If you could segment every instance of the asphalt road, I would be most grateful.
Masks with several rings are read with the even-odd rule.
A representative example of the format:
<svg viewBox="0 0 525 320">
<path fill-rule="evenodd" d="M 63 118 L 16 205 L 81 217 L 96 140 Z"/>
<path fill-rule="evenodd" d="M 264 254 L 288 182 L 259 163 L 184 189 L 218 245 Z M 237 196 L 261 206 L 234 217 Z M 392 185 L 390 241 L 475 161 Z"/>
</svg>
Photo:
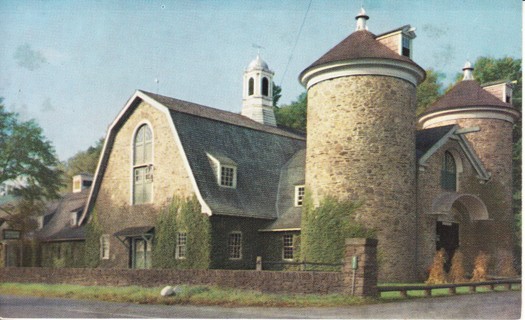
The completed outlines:
<svg viewBox="0 0 525 320">
<path fill-rule="evenodd" d="M 206 306 L 198 306 L 176 305 L 172 306 L 156 305 L 139 305 L 123 303 L 115 303 L 52 298 L 41 298 L 0 295 L 0 318 L 7 318 L 373 318 L 377 319 L 386 318 L 397 318 L 412 319 L 416 318 L 435 319 L 459 318 L 482 319 L 518 319 L 521 315 L 521 292 L 515 291 L 419 299 L 362 306 L 333 308 L 233 308 Z"/>
</svg>

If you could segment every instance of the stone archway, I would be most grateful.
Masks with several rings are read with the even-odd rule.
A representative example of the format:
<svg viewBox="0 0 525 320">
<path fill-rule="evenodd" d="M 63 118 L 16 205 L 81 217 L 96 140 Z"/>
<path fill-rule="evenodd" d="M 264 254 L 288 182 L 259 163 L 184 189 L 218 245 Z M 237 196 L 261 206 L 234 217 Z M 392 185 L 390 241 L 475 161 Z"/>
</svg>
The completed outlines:
<svg viewBox="0 0 525 320">
<path fill-rule="evenodd" d="M 434 199 L 432 206 L 431 214 L 435 214 L 439 216 L 438 219 L 452 222 L 455 221 L 454 215 L 463 214 L 468 216 L 471 221 L 489 220 L 489 214 L 486 206 L 480 198 L 472 194 L 461 194 L 453 192 L 448 193 L 444 193 Z"/>
<path fill-rule="evenodd" d="M 453 192 L 448 192 L 440 195 L 433 200 L 431 214 L 436 216 L 435 233 L 436 241 L 435 245 L 437 250 L 444 248 L 449 258 L 445 266 L 447 272 L 450 267 L 450 260 L 453 256 L 456 250 L 461 247 L 463 253 L 468 252 L 473 255 L 483 243 L 479 239 L 475 226 L 478 221 L 483 221 L 490 220 L 488 211 L 486 206 L 480 198 L 475 195 L 469 194 L 461 194 Z"/>
</svg>

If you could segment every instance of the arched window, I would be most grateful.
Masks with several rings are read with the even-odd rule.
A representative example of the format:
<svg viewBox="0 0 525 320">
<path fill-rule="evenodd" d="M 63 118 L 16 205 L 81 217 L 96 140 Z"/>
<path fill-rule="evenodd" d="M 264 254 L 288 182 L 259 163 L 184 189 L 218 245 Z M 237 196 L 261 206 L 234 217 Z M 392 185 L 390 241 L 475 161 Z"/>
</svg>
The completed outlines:
<svg viewBox="0 0 525 320">
<path fill-rule="evenodd" d="M 133 203 L 135 204 L 148 203 L 152 201 L 153 164 L 152 159 L 153 143 L 152 132 L 148 125 L 144 124 L 139 127 L 135 134 L 133 146 Z"/>
<path fill-rule="evenodd" d="M 444 155 L 442 167 L 441 181 L 441 185 L 443 189 L 451 191 L 456 191 L 457 172 L 456 163 L 453 155 L 448 151 Z"/>
<path fill-rule="evenodd" d="M 267 78 L 265 77 L 263 77 L 262 80 L 262 95 L 267 96 L 269 95 L 269 82 Z"/>
<path fill-rule="evenodd" d="M 248 95 L 250 96 L 254 94 L 254 79 L 252 78 L 250 78 L 248 84 Z"/>
</svg>

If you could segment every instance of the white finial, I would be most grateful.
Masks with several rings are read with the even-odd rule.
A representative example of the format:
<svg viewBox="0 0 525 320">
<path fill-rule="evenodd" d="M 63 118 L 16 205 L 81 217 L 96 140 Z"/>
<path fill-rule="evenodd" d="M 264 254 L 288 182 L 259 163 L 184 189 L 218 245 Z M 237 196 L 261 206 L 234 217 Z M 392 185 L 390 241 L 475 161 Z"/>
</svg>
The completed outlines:
<svg viewBox="0 0 525 320">
<path fill-rule="evenodd" d="M 472 72 L 474 69 L 471 65 L 470 61 L 467 60 L 467 61 L 464 66 L 463 70 L 464 74 L 463 80 L 474 80 L 474 78 Z"/>
<path fill-rule="evenodd" d="M 361 9 L 359 13 L 355 18 L 357 20 L 356 27 L 356 31 L 363 30 L 368 30 L 368 28 L 366 24 L 366 22 L 369 18 L 369 17 L 366 13 L 363 7 L 361 7 Z"/>
</svg>

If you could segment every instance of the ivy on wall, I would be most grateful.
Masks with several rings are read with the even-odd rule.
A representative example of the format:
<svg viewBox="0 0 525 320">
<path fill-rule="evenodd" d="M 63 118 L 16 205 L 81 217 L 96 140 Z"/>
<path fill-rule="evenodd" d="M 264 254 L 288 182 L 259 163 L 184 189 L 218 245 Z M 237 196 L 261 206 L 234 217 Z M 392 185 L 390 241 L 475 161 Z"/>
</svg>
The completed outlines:
<svg viewBox="0 0 525 320">
<path fill-rule="evenodd" d="M 94 268 L 98 266 L 100 262 L 100 238 L 102 234 L 102 229 L 99 223 L 96 210 L 93 210 L 92 215 L 90 221 L 86 224 L 85 229 L 85 236 L 86 236 L 84 252 L 84 266 Z"/>
<path fill-rule="evenodd" d="M 355 220 L 355 212 L 359 205 L 354 202 L 346 200 L 341 201 L 331 197 L 327 197 L 323 199 L 318 207 L 314 207 L 310 194 L 306 192 L 303 206 L 301 232 L 301 260 L 310 262 L 336 264 L 341 263 L 344 256 L 345 243 L 345 239 L 350 238 L 375 238 L 375 232 L 366 228 L 361 224 Z"/>
<path fill-rule="evenodd" d="M 155 235 L 152 254 L 152 264 L 154 268 L 187 269 L 206 269 L 210 267 L 211 225 L 209 219 L 205 214 L 201 213 L 201 209 L 200 205 L 195 197 L 189 198 L 184 198 L 174 197 L 170 205 L 160 214 L 155 227 Z M 186 257 L 183 259 L 176 259 L 177 236 L 180 231 L 186 233 Z"/>
<path fill-rule="evenodd" d="M 76 241 L 72 242 L 65 242 L 43 243 L 42 246 L 42 267 L 63 268 L 65 267 L 72 268 L 84 267 L 84 247 L 85 245 L 83 241 Z"/>
</svg>

